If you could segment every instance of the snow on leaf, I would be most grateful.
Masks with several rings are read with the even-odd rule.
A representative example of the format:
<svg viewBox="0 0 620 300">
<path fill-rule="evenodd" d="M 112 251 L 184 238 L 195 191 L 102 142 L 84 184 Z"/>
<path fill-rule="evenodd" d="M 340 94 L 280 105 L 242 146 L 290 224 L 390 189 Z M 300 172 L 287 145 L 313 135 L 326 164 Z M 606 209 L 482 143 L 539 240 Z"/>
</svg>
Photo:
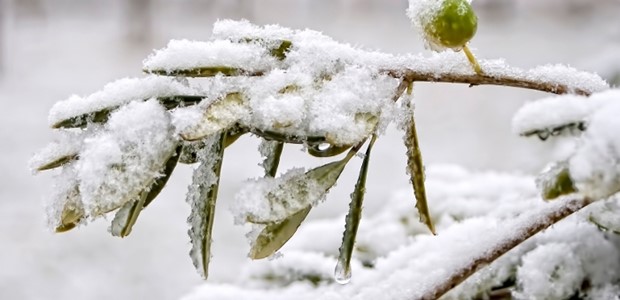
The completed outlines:
<svg viewBox="0 0 620 300">
<path fill-rule="evenodd" d="M 602 199 L 620 191 L 620 140 L 618 136 L 618 131 L 620 128 L 620 120 L 618 116 L 620 113 L 620 105 L 616 102 L 608 105 L 593 114 L 590 119 L 588 129 L 582 138 L 574 154 L 569 158 L 569 168 L 571 176 L 578 190 L 582 193 L 596 199 Z M 604 93 L 612 99 L 616 100 L 620 99 L 620 93 Z"/>
<path fill-rule="evenodd" d="M 138 199 L 135 199 L 126 203 L 117 211 L 109 229 L 110 233 L 114 236 L 124 237 L 129 235 L 141 211 L 153 201 L 159 194 L 167 182 L 176 166 L 179 159 L 182 146 L 177 146 L 177 149 L 167 161 L 163 171 L 163 175 L 153 179 L 152 183 L 142 190 L 138 196 Z"/>
<path fill-rule="evenodd" d="M 49 226 L 57 232 L 63 232 L 71 230 L 84 220 L 85 214 L 84 206 L 81 199 L 76 171 L 74 162 L 63 167 L 63 169 L 56 179 L 56 183 L 49 201 L 47 204 L 47 217 Z"/>
<path fill-rule="evenodd" d="M 159 176 L 167 160 L 175 150 L 177 142 L 167 112 L 156 100 L 150 100 L 146 102 L 133 102 L 113 113 L 101 132 L 84 141 L 84 146 L 79 155 L 80 159 L 76 162 L 77 174 L 80 180 L 79 189 L 88 214 L 93 217 L 98 216 L 122 206 L 127 202 L 137 197 L 143 189 Z"/>
<path fill-rule="evenodd" d="M 190 252 L 190 256 L 194 265 L 201 276 L 206 279 L 208 276 L 208 268 L 211 254 L 212 230 L 215 213 L 215 207 L 219 184 L 219 180 L 223 157 L 224 149 L 224 143 L 226 136 L 225 131 L 206 138 L 204 142 L 205 146 L 197 152 L 199 165 L 194 171 L 191 185 L 187 194 L 187 201 L 190 205 L 191 211 L 188 221 L 190 228 L 188 232 L 192 246 Z"/>
<path fill-rule="evenodd" d="M 608 98 L 600 97 L 595 95 L 589 98 L 583 96 L 573 95 L 566 95 L 547 98 L 527 103 L 514 115 L 512 126 L 515 133 L 525 136 L 546 134 L 548 136 L 561 134 L 566 129 L 570 131 L 574 131 L 578 129 L 585 129 L 585 123 L 593 112 L 599 109 L 608 103 Z"/>
<path fill-rule="evenodd" d="M 305 172 L 300 169 L 294 169 L 289 171 L 277 178 L 266 177 L 246 183 L 245 187 L 240 190 L 235 197 L 235 201 L 231 207 L 236 215 L 236 223 L 242 224 L 246 222 L 258 224 L 280 223 L 292 215 L 310 206 L 318 204 L 326 195 L 330 188 L 334 186 L 350 157 L 309 170 Z"/>
<path fill-rule="evenodd" d="M 199 140 L 200 139 L 231 127 L 247 114 L 249 113 L 247 103 L 245 97 L 240 93 L 228 93 L 225 97 L 216 100 L 206 107 L 200 119 L 197 124 L 191 125 L 186 128 L 177 128 L 182 138 L 189 141 Z"/>
<path fill-rule="evenodd" d="M 277 171 L 279 164 L 284 144 L 284 143 L 276 141 L 271 141 L 263 139 L 259 147 L 259 151 L 263 159 L 262 163 L 260 164 L 263 168 L 265 172 L 265 176 L 271 177 L 275 177 L 277 175 Z"/>
<path fill-rule="evenodd" d="M 60 167 L 75 160 L 77 157 L 87 133 L 81 132 L 78 133 L 74 132 L 63 132 L 58 141 L 51 143 L 33 156 L 29 162 L 30 168 L 33 173 Z"/>
<path fill-rule="evenodd" d="M 167 97 L 179 95 L 194 95 L 198 92 L 190 87 L 173 78 L 160 77 L 156 76 L 150 76 L 143 78 L 126 78 L 115 81 L 106 85 L 102 90 L 85 97 L 73 96 L 66 100 L 56 103 L 49 112 L 49 123 L 53 128 L 68 127 L 84 127 L 88 121 L 102 122 L 107 120 L 111 112 L 121 106 L 133 101 L 143 101 L 151 98 L 162 97 Z"/>
<path fill-rule="evenodd" d="M 250 43 L 236 43 L 229 40 L 216 40 L 205 42 L 182 40 L 171 40 L 165 49 L 158 50 L 143 62 L 143 67 L 146 72 L 174 75 L 205 76 L 215 76 L 218 72 L 227 75 L 239 75 L 246 72 L 258 72 L 270 70 L 273 66 L 277 65 L 278 59 L 270 54 L 269 50 L 256 44 Z"/>
</svg>

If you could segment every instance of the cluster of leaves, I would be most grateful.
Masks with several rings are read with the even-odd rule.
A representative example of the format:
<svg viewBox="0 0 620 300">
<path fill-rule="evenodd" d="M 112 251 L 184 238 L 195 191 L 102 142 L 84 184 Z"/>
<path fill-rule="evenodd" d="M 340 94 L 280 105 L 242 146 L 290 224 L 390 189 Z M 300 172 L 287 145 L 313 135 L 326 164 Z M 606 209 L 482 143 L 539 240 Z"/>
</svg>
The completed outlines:
<svg viewBox="0 0 620 300">
<path fill-rule="evenodd" d="M 282 131 L 277 127 L 268 130 L 247 126 L 240 121 L 241 116 L 251 108 L 242 90 L 228 93 L 214 100 L 202 95 L 174 95 L 155 98 L 160 106 L 170 111 L 207 102 L 203 107 L 202 116 L 199 122 L 180 130 L 179 134 L 170 137 L 174 147 L 151 164 L 156 171 L 137 189 L 112 205 L 93 213 L 84 207 L 80 198 L 79 179 L 73 182 L 72 192 L 65 195 L 60 215 L 55 226 L 57 232 L 67 231 L 90 218 L 116 210 L 110 229 L 114 236 L 124 237 L 129 235 L 140 214 L 158 195 L 166 184 L 178 163 L 189 164 L 199 163 L 188 196 L 192 211 L 188 221 L 191 226 L 189 232 L 192 242 L 191 256 L 199 272 L 207 278 L 210 255 L 211 235 L 223 156 L 226 148 L 244 134 L 251 133 L 262 138 L 261 151 L 264 157 L 265 177 L 276 177 L 284 143 L 305 144 L 309 154 L 316 157 L 331 157 L 347 152 L 344 158 L 286 178 L 279 178 L 277 190 L 265 194 L 266 202 L 289 206 L 291 201 L 304 205 L 287 209 L 287 215 L 279 218 L 267 218 L 249 215 L 245 221 L 263 227 L 253 243 L 250 253 L 251 258 L 258 259 L 270 256 L 282 247 L 293 235 L 309 213 L 313 205 L 317 204 L 335 184 L 347 164 L 369 141 L 352 197 L 336 271 L 338 282 L 347 282 L 351 275 L 350 264 L 356 233 L 360 222 L 371 149 L 377 137 L 376 133 L 379 116 L 370 114 L 355 116 L 368 125 L 369 130 L 363 139 L 352 145 L 335 144 L 328 136 L 295 136 Z M 434 232 L 426 201 L 422 161 L 412 112 L 405 127 L 409 171 L 422 221 Z M 68 132 L 96 130 L 111 119 L 126 104 L 104 108 L 63 118 L 53 123 L 52 128 Z M 262 76 L 264 72 L 252 72 L 235 67 L 218 65 L 204 65 L 190 69 L 150 70 L 146 72 L 160 76 L 218 78 L 240 76 Z M 37 171 L 71 167 L 75 162 L 80 160 L 81 148 L 77 147 L 71 151 L 61 151 L 41 162 L 35 167 Z M 268 41 L 248 38 L 238 42 L 240 46 L 249 43 L 267 47 L 270 54 L 278 60 L 286 60 L 288 51 L 294 45 L 288 40 Z M 403 82 L 395 92 L 393 100 L 397 101 L 403 92 L 403 87 L 411 88 L 410 83 Z M 288 86 L 277 92 L 281 94 L 297 92 L 298 86 Z M 125 171 L 122 166 L 110 165 L 121 173 Z"/>
</svg>

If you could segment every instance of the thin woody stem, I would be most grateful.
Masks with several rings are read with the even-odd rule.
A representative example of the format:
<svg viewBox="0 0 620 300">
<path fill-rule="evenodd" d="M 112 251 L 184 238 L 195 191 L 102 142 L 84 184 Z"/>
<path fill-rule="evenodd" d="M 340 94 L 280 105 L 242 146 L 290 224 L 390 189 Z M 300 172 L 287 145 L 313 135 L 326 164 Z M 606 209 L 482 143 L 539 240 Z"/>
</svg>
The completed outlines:
<svg viewBox="0 0 620 300">
<path fill-rule="evenodd" d="M 507 75 L 502 76 L 498 75 L 480 74 L 459 74 L 449 73 L 439 74 L 429 71 L 406 69 L 385 69 L 380 71 L 389 76 L 410 82 L 434 82 L 457 83 L 469 84 L 470 86 L 483 85 L 494 85 L 516 87 L 558 94 L 574 93 L 575 94 L 588 96 L 592 93 L 590 91 L 566 85 L 519 77 L 515 77 Z"/>
<path fill-rule="evenodd" d="M 452 274 L 441 283 L 425 293 L 418 299 L 437 299 L 461 283 L 483 266 L 490 264 L 504 254 L 539 232 L 549 227 L 594 202 L 592 198 L 577 197 L 556 201 L 564 201 L 565 203 L 560 207 L 542 212 L 542 215 L 533 215 L 532 220 L 527 220 L 527 225 L 517 228 L 507 236 L 497 242 L 490 248 Z"/>
</svg>

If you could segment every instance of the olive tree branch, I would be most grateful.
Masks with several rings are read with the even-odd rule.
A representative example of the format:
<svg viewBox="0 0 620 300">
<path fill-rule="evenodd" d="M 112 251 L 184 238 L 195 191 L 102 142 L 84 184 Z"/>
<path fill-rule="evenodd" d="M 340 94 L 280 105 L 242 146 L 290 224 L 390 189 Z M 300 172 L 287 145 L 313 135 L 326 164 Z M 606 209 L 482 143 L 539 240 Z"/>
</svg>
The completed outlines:
<svg viewBox="0 0 620 300">
<path fill-rule="evenodd" d="M 471 86 L 482 85 L 494 85 L 516 87 L 529 89 L 558 94 L 574 93 L 580 95 L 588 96 L 593 92 L 577 87 L 575 87 L 565 84 L 524 77 L 482 73 L 484 74 L 476 74 L 448 73 L 438 74 L 433 72 L 427 71 L 408 69 L 384 69 L 379 72 L 393 77 L 401 79 L 408 82 L 417 82 L 415 81 L 428 82 L 463 83 Z"/>
<path fill-rule="evenodd" d="M 491 263 L 507 252 L 541 231 L 548 228 L 554 224 L 594 202 L 594 200 L 590 198 L 582 196 L 574 196 L 569 198 L 557 200 L 557 202 L 552 203 L 535 212 L 527 213 L 518 217 L 516 221 L 506 225 L 516 227 L 509 234 L 496 241 L 494 245 L 487 250 L 474 256 L 465 264 L 439 284 L 428 288 L 430 289 L 423 292 L 421 297 L 415 299 L 437 299 L 461 283 L 483 267 Z"/>
</svg>

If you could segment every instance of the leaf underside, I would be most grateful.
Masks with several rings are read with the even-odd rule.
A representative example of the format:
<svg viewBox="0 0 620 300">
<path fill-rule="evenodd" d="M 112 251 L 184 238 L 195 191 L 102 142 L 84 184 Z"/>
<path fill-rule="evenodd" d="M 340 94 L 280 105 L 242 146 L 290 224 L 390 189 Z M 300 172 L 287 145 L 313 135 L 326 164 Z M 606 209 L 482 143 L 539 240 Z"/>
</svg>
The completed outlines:
<svg viewBox="0 0 620 300">
<path fill-rule="evenodd" d="M 280 222 L 269 224 L 263 229 L 253 244 L 250 251 L 250 258 L 255 259 L 262 259 L 270 256 L 281 248 L 294 234 L 305 219 L 310 211 L 312 207 L 308 206 L 292 215 Z"/>
</svg>

